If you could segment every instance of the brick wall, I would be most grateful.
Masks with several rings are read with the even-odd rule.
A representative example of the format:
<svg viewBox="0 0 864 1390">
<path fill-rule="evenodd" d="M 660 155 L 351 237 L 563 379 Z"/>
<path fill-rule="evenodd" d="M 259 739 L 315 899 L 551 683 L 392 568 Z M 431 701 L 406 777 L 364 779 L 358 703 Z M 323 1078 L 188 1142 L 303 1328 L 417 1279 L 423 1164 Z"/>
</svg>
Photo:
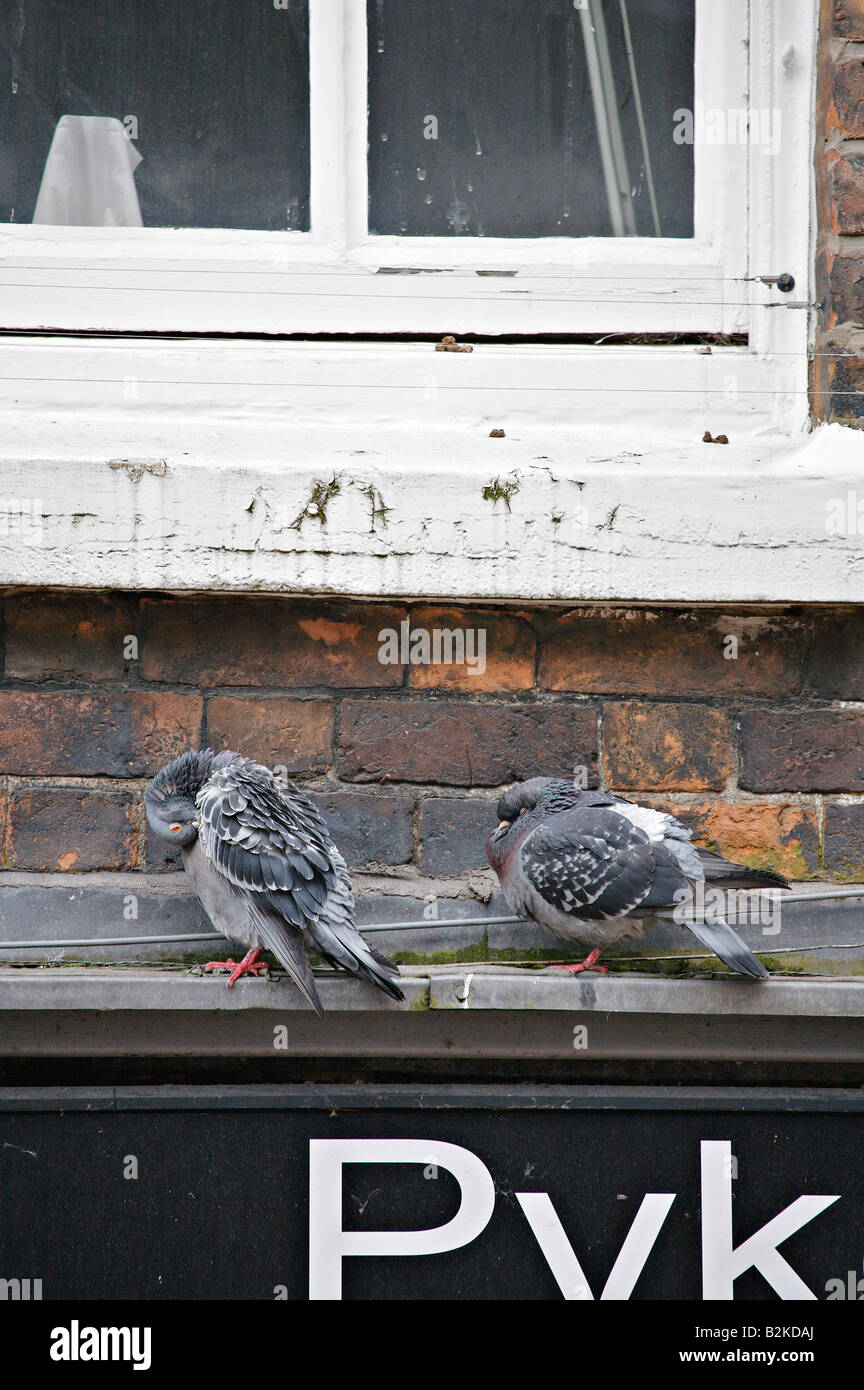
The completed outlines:
<svg viewBox="0 0 864 1390">
<path fill-rule="evenodd" d="M 817 213 L 816 298 L 820 303 L 812 375 L 812 405 L 815 418 L 859 425 L 864 419 L 864 244 L 864 52 L 864 0 L 821 0 L 818 60 L 815 169 Z"/>
<path fill-rule="evenodd" d="M 0 840 L 5 868 L 42 871 L 175 870 L 177 857 L 148 835 L 141 798 L 147 778 L 182 749 L 210 742 L 280 765 L 316 793 L 353 868 L 381 865 L 426 875 L 458 874 L 485 864 L 482 843 L 493 826 L 496 788 L 539 773 L 569 776 L 581 766 L 587 779 L 673 808 L 705 842 L 747 863 L 780 869 L 795 879 L 864 880 L 864 616 L 858 608 L 765 612 L 704 609 L 461 609 L 270 598 L 58 595 L 6 594 L 0 714 Z M 485 630 L 486 671 L 473 676 L 465 665 L 382 665 L 377 634 L 409 617 L 413 628 Z"/>
</svg>

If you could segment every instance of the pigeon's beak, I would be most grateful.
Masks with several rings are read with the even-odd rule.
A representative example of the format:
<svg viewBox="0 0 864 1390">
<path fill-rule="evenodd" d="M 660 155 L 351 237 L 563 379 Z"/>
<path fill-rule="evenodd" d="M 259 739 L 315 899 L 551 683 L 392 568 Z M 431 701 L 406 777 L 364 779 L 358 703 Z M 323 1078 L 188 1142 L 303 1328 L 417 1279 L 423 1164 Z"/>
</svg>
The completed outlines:
<svg viewBox="0 0 864 1390">
<path fill-rule="evenodd" d="M 506 820 L 502 820 L 499 824 L 497 828 L 497 832 L 502 832 L 509 829 L 511 822 Z"/>
</svg>

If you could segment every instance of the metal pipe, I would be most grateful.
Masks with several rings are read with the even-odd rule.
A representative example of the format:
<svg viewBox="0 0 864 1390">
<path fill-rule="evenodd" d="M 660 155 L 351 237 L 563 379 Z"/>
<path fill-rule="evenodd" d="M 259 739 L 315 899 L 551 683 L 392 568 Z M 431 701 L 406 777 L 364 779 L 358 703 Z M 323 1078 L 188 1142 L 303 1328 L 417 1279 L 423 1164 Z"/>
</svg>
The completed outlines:
<svg viewBox="0 0 864 1390">
<path fill-rule="evenodd" d="M 15 941 L 10 942 L 0 941 L 0 950 L 21 949 L 77 948 L 167 943 L 177 943 L 201 941 L 226 941 L 226 937 L 220 933 L 198 933 L 177 935 L 156 935 L 125 937 Z M 409 930 L 416 930 L 445 925 L 476 926 L 504 923 L 513 923 L 525 920 L 512 916 L 500 917 L 489 917 L 419 920 L 415 921 L 358 925 L 358 930 L 362 932 Z"/>
<path fill-rule="evenodd" d="M 864 885 L 860 888 L 850 889 L 818 891 L 813 893 L 790 893 L 776 900 L 782 904 L 825 901 L 864 897 Z"/>
<path fill-rule="evenodd" d="M 581 10 L 580 17 L 608 206 L 614 236 L 635 235 L 636 231 L 625 152 L 616 100 L 614 80 L 609 53 L 605 22 L 600 0 L 589 0 L 588 7 Z"/>
<path fill-rule="evenodd" d="M 626 4 L 626 0 L 619 0 L 624 39 L 633 90 L 635 107 L 639 129 L 646 179 L 649 195 L 655 236 L 660 237 L 661 231 L 651 160 L 638 77 Z"/>
<path fill-rule="evenodd" d="M 356 924 L 361 933 L 376 931 L 414 930 L 440 926 L 481 926 L 525 922 L 525 919 L 512 915 L 468 918 L 436 918 L 402 922 L 371 924 Z"/>
<path fill-rule="evenodd" d="M 225 941 L 227 939 L 220 933 L 199 933 L 179 935 L 157 935 L 133 937 L 123 937 L 0 942 L 0 950 L 18 949 L 87 948 L 102 946 L 114 946 L 148 944 L 168 942 Z"/>
</svg>

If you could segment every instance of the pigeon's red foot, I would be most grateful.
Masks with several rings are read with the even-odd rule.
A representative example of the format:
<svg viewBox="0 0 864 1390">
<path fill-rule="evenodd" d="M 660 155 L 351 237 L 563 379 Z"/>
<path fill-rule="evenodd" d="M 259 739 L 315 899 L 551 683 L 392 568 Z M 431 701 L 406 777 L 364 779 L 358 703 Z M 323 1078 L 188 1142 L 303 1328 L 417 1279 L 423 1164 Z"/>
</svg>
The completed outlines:
<svg viewBox="0 0 864 1390">
<path fill-rule="evenodd" d="M 248 952 L 239 964 L 230 958 L 225 961 L 209 961 L 204 967 L 204 971 L 217 970 L 227 970 L 231 972 L 227 983 L 229 987 L 233 986 L 237 979 L 246 974 L 251 974 L 257 977 L 257 971 L 266 971 L 268 967 L 265 961 L 257 962 L 257 958 L 260 953 L 260 947 Z"/>
<path fill-rule="evenodd" d="M 553 965 L 548 968 L 562 970 L 572 975 L 591 970 L 600 973 L 608 973 L 608 967 L 596 964 L 602 950 L 594 948 L 583 962 L 577 964 Z"/>
</svg>

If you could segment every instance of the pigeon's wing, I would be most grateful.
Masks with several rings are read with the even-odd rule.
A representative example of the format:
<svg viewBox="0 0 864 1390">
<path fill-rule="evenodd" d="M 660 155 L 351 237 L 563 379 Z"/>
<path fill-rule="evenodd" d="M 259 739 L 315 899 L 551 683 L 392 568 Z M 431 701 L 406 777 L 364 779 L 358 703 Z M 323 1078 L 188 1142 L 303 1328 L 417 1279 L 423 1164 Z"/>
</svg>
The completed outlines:
<svg viewBox="0 0 864 1390">
<path fill-rule="evenodd" d="M 657 867 L 656 851 L 645 833 L 613 810 L 604 808 L 575 808 L 551 816 L 527 837 L 521 848 L 521 867 L 534 888 L 549 904 L 568 915 L 589 920 L 601 920 L 626 914 L 644 903 L 656 885 Z"/>
<path fill-rule="evenodd" d="M 318 914 L 336 879 L 331 840 L 318 810 L 303 792 L 282 787 L 268 769 L 247 759 L 237 758 L 217 768 L 198 793 L 199 835 L 204 852 L 218 871 L 237 887 L 259 895 L 279 893 L 282 913 L 300 929 Z"/>
<path fill-rule="evenodd" d="M 335 867 L 335 884 L 326 901 L 324 910 L 309 928 L 317 950 L 329 963 L 377 985 L 396 1000 L 404 1000 L 404 994 L 395 982 L 400 978 L 398 968 L 385 956 L 371 947 L 354 925 L 354 899 L 347 868 L 336 846 L 332 850 Z"/>
<path fill-rule="evenodd" d="M 199 834 L 203 851 L 215 868 L 239 890 L 245 890 L 263 943 L 272 951 L 297 982 L 296 950 L 306 942 L 333 963 L 374 982 L 396 998 L 404 997 L 391 980 L 399 975 L 397 968 L 373 951 L 353 926 L 353 895 L 345 863 L 332 840 L 319 810 L 300 789 L 281 785 L 267 768 L 248 759 L 223 754 L 213 761 L 213 774 L 198 794 Z"/>
<path fill-rule="evenodd" d="M 616 811 L 633 825 L 644 832 L 653 844 L 662 844 L 677 862 L 683 873 L 691 880 L 702 881 L 705 875 L 700 852 L 691 844 L 692 832 L 671 814 L 617 797 L 614 804 Z"/>
</svg>

